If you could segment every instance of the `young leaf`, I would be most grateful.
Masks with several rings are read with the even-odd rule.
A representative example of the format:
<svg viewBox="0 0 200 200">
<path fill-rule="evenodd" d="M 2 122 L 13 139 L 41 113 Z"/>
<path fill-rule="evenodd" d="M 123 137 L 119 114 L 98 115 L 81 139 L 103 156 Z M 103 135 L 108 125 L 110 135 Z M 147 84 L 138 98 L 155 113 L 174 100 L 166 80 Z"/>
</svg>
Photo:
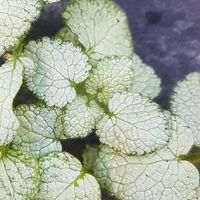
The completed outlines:
<svg viewBox="0 0 200 200">
<path fill-rule="evenodd" d="M 83 172 L 81 164 L 78 160 L 71 155 L 67 153 L 54 152 L 40 159 L 40 167 L 42 176 L 41 178 L 42 184 L 39 193 L 36 197 L 36 200 L 44 199 L 59 200 L 66 200 L 66 198 L 72 200 L 81 200 L 85 199 L 90 200 L 100 200 L 101 198 L 100 189 L 98 184 L 94 177 L 90 175 Z"/>
<path fill-rule="evenodd" d="M 16 131 L 19 126 L 18 120 L 17 119 L 13 112 L 13 101 L 22 84 L 22 72 L 23 68 L 21 63 L 17 61 L 15 64 L 12 60 L 10 60 L 4 64 L 0 67 L 0 119 L 0 146 L 8 144 L 12 141 L 13 137 L 16 133 Z"/>
<path fill-rule="evenodd" d="M 153 69 L 149 66 L 143 63 L 141 59 L 136 55 L 134 53 L 133 57 L 133 61 L 134 77 L 134 81 L 132 86 L 130 90 L 129 91 L 133 93 L 139 93 L 143 95 L 151 98 L 155 98 L 159 94 L 161 89 L 160 85 L 161 83 L 160 79 L 155 73 Z"/>
<path fill-rule="evenodd" d="M 64 27 L 56 34 L 56 38 L 57 37 L 63 41 L 73 42 L 72 43 L 74 44 L 72 45 L 79 46 L 81 45 L 79 41 L 77 36 L 73 33 L 71 31 L 68 27 Z"/>
<path fill-rule="evenodd" d="M 84 169 L 88 172 L 93 173 L 93 167 L 96 160 L 97 159 L 99 150 L 98 145 L 85 145 L 85 147 L 83 151 L 82 157 L 83 161 L 83 165 Z"/>
<path fill-rule="evenodd" d="M 150 101 L 149 99 L 138 94 L 131 94 L 115 94 L 109 102 L 108 106 L 110 114 L 109 114 L 102 119 L 97 126 L 97 135 L 99 136 L 102 143 L 107 144 L 113 148 L 127 154 L 142 154 L 151 152 L 161 147 L 166 144 L 169 138 L 165 130 L 166 126 L 166 121 L 164 116 L 159 109 L 158 105 Z"/>
<path fill-rule="evenodd" d="M 0 52 L 0 56 L 7 50 L 12 46 L 16 45 L 24 34 L 29 31 L 32 22 L 38 17 L 40 12 L 41 4 L 39 0 L 0 0 Z"/>
<path fill-rule="evenodd" d="M 196 191 L 195 191 L 199 184 L 199 175 L 197 169 L 189 162 L 179 159 L 178 156 L 187 153 L 190 149 L 192 145 L 191 140 L 187 141 L 186 138 L 192 138 L 192 132 L 179 118 L 172 117 L 172 137 L 168 145 L 162 149 L 155 152 L 156 153 L 140 156 L 128 156 L 122 153 L 117 152 L 107 146 L 101 146 L 101 148 L 93 168 L 94 174 L 101 186 L 107 190 L 111 195 L 115 195 L 119 200 L 156 199 L 162 200 L 175 199 L 188 199 L 193 200 L 196 196 Z"/>
<path fill-rule="evenodd" d="M 100 59 L 104 57 L 104 56 L 119 55 L 131 56 L 133 50 L 132 43 L 131 32 L 130 34 L 126 16 L 124 12 L 120 10 L 119 6 L 112 1 L 108 0 L 75 0 L 75 2 L 67 7 L 63 15 L 67 25 L 71 30 L 74 33 L 78 36 L 79 40 L 85 48 L 88 55 L 93 59 Z"/>
<path fill-rule="evenodd" d="M 200 73 L 196 72 L 189 74 L 185 79 L 185 80 L 179 82 L 173 91 L 173 93 L 171 96 L 171 102 L 170 100 L 171 108 L 172 112 L 182 118 L 192 130 L 194 135 L 194 145 L 199 146 L 200 146 L 200 125 L 199 127 L 200 119 Z"/>
<path fill-rule="evenodd" d="M 88 59 L 87 56 L 82 53 L 80 49 L 73 46 L 72 43 L 64 42 L 58 39 L 52 41 L 48 38 L 43 38 L 42 41 L 36 42 L 30 42 L 26 48 L 23 56 L 32 59 L 32 64 L 29 60 L 29 65 L 26 58 L 25 64 L 25 78 L 29 89 L 41 98 L 45 100 L 49 106 L 55 105 L 61 107 L 65 106 L 68 102 L 72 102 L 76 96 L 75 85 L 80 83 L 84 81 L 88 76 L 89 71 L 91 66 L 87 64 Z"/>
<path fill-rule="evenodd" d="M 12 143 L 12 148 L 18 150 L 27 151 L 25 152 L 30 152 L 37 158 L 49 153 L 53 151 L 62 151 L 62 146 L 58 139 L 63 132 L 62 126 L 58 119 L 62 113 L 59 109 L 46 107 L 41 105 L 40 107 L 33 105 L 20 105 L 15 109 L 15 113 L 20 123 L 20 127 L 17 131 L 17 133 Z M 55 129 L 56 124 L 59 129 Z"/>
<path fill-rule="evenodd" d="M 98 63 L 96 68 L 94 68 L 91 74 L 86 82 L 86 88 L 87 92 L 96 96 L 99 101 L 104 103 L 107 104 L 114 94 L 120 92 L 124 92 L 131 88 L 131 87 L 133 83 L 134 74 L 133 67 L 133 61 L 126 57 L 119 57 L 113 56 L 111 57 L 107 57 L 103 59 Z"/>
<path fill-rule="evenodd" d="M 16 200 L 33 199 L 33 198 L 37 193 L 39 189 L 40 179 L 38 162 L 33 159 L 29 154 L 24 154 L 18 151 L 14 151 L 6 149 L 1 149 L 0 156 L 0 198 L 3 200 Z"/>
<path fill-rule="evenodd" d="M 61 139 L 72 138 L 83 138 L 90 134 L 95 127 L 97 123 L 101 119 L 103 115 L 103 110 L 94 102 L 96 101 L 91 101 L 87 103 L 87 98 L 81 97 L 76 97 L 76 99 L 70 104 L 66 106 L 63 117 L 63 127 L 64 125 L 63 138 Z"/>
</svg>

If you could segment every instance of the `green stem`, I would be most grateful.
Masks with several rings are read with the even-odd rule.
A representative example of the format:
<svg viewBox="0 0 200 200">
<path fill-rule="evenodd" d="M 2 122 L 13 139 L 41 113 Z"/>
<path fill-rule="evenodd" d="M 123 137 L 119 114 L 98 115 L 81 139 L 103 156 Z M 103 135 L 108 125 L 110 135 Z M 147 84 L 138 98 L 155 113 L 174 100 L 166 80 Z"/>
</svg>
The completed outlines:
<svg viewBox="0 0 200 200">
<path fill-rule="evenodd" d="M 200 163 L 200 154 L 196 154 L 192 155 L 188 154 L 189 155 L 183 156 L 181 158 L 182 160 L 186 160 L 194 164 L 195 163 Z"/>
<path fill-rule="evenodd" d="M 85 174 L 84 170 L 82 169 L 79 175 L 80 176 L 77 176 L 73 182 L 75 187 L 78 186 L 78 182 L 79 180 L 84 178 Z"/>
<path fill-rule="evenodd" d="M 193 147 L 192 151 L 186 155 L 180 157 L 181 160 L 186 160 L 194 164 L 200 163 L 200 147 Z"/>
<path fill-rule="evenodd" d="M 23 52 L 24 46 L 23 39 L 21 38 L 18 43 L 14 48 L 12 53 L 5 53 L 4 56 L 4 60 L 5 62 L 10 59 L 12 59 L 14 63 L 14 68 L 16 65 L 16 63 L 19 58 L 20 57 L 22 52 Z"/>
<path fill-rule="evenodd" d="M 91 101 L 94 101 L 105 111 L 103 112 L 109 116 L 113 116 L 113 113 L 109 111 L 108 105 L 105 104 L 101 102 L 97 99 L 97 94 L 93 95 L 95 94 L 91 94 L 87 92 L 85 86 L 85 82 L 83 82 L 79 84 L 77 84 L 73 82 L 71 82 L 72 87 L 74 87 L 76 91 L 77 95 L 83 96 L 87 97 L 88 102 L 86 103 L 89 105 Z"/>
<path fill-rule="evenodd" d="M 94 50 L 96 47 L 94 44 L 93 46 L 89 48 L 86 52 L 87 55 L 91 55 L 94 51 Z"/>
<path fill-rule="evenodd" d="M 4 145 L 6 146 L 1 146 L 0 149 L 0 159 L 1 159 L 6 155 L 9 150 L 9 145 Z"/>
<path fill-rule="evenodd" d="M 21 55 L 21 53 L 22 53 L 24 48 L 24 44 L 22 40 L 20 40 L 20 41 L 14 50 L 13 56 L 12 57 L 14 61 L 14 65 L 16 66 L 16 63 L 18 59 Z"/>
</svg>

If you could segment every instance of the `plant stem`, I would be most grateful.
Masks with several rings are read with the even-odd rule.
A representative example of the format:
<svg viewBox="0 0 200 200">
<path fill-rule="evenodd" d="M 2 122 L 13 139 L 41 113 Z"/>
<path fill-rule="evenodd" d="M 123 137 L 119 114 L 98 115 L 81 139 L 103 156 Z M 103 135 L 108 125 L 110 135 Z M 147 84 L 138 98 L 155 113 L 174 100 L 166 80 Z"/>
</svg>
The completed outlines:
<svg viewBox="0 0 200 200">
<path fill-rule="evenodd" d="M 192 151 L 188 154 L 180 157 L 181 160 L 186 160 L 194 164 L 195 164 L 199 163 L 200 165 L 200 147 L 193 147 Z"/>
</svg>

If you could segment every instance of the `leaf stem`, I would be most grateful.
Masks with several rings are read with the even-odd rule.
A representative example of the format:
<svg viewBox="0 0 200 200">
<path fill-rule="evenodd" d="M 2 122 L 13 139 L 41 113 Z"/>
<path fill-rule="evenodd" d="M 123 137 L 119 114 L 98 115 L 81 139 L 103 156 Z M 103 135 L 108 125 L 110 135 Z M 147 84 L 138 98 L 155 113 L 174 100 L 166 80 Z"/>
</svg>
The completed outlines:
<svg viewBox="0 0 200 200">
<path fill-rule="evenodd" d="M 195 164 L 199 163 L 200 165 L 200 147 L 193 147 L 192 151 L 186 155 L 180 157 L 181 160 L 186 160 L 194 164 Z"/>
</svg>

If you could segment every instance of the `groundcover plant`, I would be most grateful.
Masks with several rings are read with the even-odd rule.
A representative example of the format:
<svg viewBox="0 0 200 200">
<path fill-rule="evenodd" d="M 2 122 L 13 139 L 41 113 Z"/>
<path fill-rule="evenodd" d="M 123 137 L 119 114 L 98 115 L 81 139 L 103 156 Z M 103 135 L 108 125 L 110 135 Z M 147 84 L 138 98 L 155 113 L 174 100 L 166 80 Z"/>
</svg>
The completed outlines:
<svg viewBox="0 0 200 200">
<path fill-rule="evenodd" d="M 0 0 L 0 55 L 4 61 L 0 68 L 0 199 L 5 200 L 95 200 L 101 199 L 101 192 L 100 188 L 104 188 L 111 195 L 122 200 L 163 200 L 167 199 L 178 200 L 198 199 L 199 193 L 199 173 L 194 164 L 199 157 L 197 147 L 194 154 L 189 153 L 192 147 L 200 145 L 199 129 L 200 115 L 200 76 L 197 72 L 190 75 L 175 88 L 172 95 L 170 111 L 165 111 L 152 100 L 160 93 L 160 80 L 151 67 L 145 64 L 134 52 L 131 35 L 125 14 L 113 0 L 76 0 L 66 6 L 63 15 L 65 26 L 52 38 L 45 37 L 27 43 L 23 40 L 30 30 L 32 24 L 39 16 L 43 4 L 56 2 L 56 0 Z M 101 144 L 97 146 L 86 146 L 83 155 L 83 166 L 78 159 L 66 152 L 62 151 L 61 141 L 67 139 L 84 138 L 95 130 Z M 23 84 L 36 96 L 35 104 L 23 104 L 13 107 L 13 101 Z"/>
</svg>

